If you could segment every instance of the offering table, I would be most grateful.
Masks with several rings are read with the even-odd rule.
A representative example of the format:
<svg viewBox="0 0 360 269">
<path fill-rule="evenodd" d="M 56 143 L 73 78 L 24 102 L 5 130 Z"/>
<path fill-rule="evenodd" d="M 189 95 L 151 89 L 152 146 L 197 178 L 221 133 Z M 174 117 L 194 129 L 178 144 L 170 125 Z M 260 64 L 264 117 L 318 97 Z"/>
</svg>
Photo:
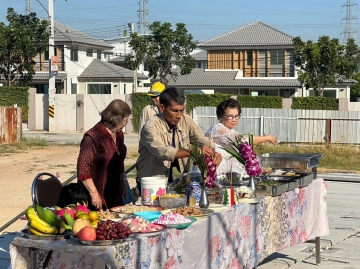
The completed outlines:
<svg viewBox="0 0 360 269">
<path fill-rule="evenodd" d="M 16 237 L 10 245 L 10 254 L 13 268 L 31 268 L 32 263 L 29 253 L 29 248 L 35 248 L 43 250 L 54 250 L 54 254 L 60 251 L 93 256 L 100 256 L 106 263 L 109 268 L 253 268 L 272 253 L 297 244 L 316 238 L 328 235 L 329 231 L 326 204 L 327 186 L 324 180 L 317 178 L 309 186 L 295 189 L 277 197 L 265 197 L 256 204 L 243 204 L 233 207 L 231 211 L 216 213 L 206 218 L 200 219 L 184 230 L 168 229 L 156 237 L 132 239 L 115 245 L 105 246 L 85 246 L 72 239 L 59 241 L 32 240 L 20 237 Z M 38 255 L 37 265 L 43 265 L 45 255 Z"/>
</svg>

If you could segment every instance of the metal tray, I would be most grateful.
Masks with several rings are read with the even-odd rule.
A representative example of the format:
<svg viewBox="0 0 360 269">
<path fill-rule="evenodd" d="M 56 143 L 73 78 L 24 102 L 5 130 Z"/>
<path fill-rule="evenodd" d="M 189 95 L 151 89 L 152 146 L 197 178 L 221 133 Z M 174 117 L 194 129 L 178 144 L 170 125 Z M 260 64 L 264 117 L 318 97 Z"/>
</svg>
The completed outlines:
<svg viewBox="0 0 360 269">
<path fill-rule="evenodd" d="M 288 191 L 290 191 L 295 189 L 299 187 L 299 181 L 297 180 L 291 180 L 287 182 L 288 186 L 287 192 Z"/>
<path fill-rule="evenodd" d="M 303 187 L 308 185 L 312 183 L 313 179 L 313 174 L 311 173 L 306 173 L 308 174 L 303 174 L 303 176 L 302 176 L 298 179 L 299 185 L 299 187 Z"/>
<path fill-rule="evenodd" d="M 70 232 L 66 231 L 62 234 L 58 235 L 54 235 L 44 236 L 34 235 L 30 233 L 29 233 L 28 229 L 23 229 L 22 231 L 21 229 L 22 236 L 29 239 L 36 240 L 62 240 L 70 238 L 70 236 L 73 234 Z"/>
<path fill-rule="evenodd" d="M 256 185 L 256 186 L 255 194 L 258 196 L 277 196 L 282 194 L 286 192 L 288 188 L 288 184 L 287 183 L 276 186 L 262 186 Z"/>
<path fill-rule="evenodd" d="M 109 246 L 109 245 L 121 243 L 125 241 L 125 239 L 109 240 L 92 240 L 94 241 L 86 240 L 81 240 L 72 236 L 71 235 L 71 239 L 80 242 L 82 244 L 92 246 Z"/>
<path fill-rule="evenodd" d="M 302 154 L 280 153 L 267 153 L 257 156 L 260 164 L 262 167 L 270 167 L 274 169 L 285 169 L 283 168 L 292 169 L 297 169 L 301 171 L 309 170 L 319 165 L 320 158 L 322 157 L 322 153 L 308 154 Z"/>
</svg>

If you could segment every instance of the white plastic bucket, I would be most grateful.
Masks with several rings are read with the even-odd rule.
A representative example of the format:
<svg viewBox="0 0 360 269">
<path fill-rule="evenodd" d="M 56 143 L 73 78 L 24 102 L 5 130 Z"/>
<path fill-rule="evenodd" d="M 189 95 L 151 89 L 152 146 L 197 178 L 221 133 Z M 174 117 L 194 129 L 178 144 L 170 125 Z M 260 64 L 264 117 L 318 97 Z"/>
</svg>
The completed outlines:
<svg viewBox="0 0 360 269">
<path fill-rule="evenodd" d="M 159 196 L 166 194 L 166 183 L 167 179 L 164 177 L 145 177 L 141 178 L 141 195 L 142 205 L 159 205 Z"/>
</svg>

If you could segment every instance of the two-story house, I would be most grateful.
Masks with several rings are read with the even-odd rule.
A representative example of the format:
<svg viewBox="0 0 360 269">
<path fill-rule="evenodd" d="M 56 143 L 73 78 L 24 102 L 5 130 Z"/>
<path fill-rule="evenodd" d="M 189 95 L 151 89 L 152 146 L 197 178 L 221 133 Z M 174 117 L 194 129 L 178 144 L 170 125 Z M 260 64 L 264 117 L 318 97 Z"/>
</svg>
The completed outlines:
<svg viewBox="0 0 360 269">
<path fill-rule="evenodd" d="M 285 33 L 259 21 L 256 21 L 249 24 L 199 44 L 198 47 L 206 51 L 207 59 L 206 68 L 197 68 L 192 70 L 191 74 L 180 76 L 174 81 L 169 76 L 169 85 L 177 87 L 189 92 L 193 90 L 199 90 L 238 95 L 249 95 L 256 96 L 260 95 L 279 96 L 286 98 L 297 96 L 306 96 L 313 95 L 314 91 L 305 89 L 298 80 L 292 54 L 293 50 L 293 37 Z M 324 92 L 324 96 L 339 98 L 349 98 L 350 94 L 350 85 L 355 82 L 352 80 L 347 80 L 335 88 L 326 88 Z M 198 56 L 196 54 L 192 57 L 201 59 L 203 52 L 200 52 Z"/>
<path fill-rule="evenodd" d="M 59 22 L 55 22 L 55 39 L 54 54 L 58 60 L 58 67 L 59 71 L 56 77 L 56 93 L 71 94 L 102 94 L 123 93 L 122 89 L 128 89 L 132 91 L 134 82 L 134 72 L 107 62 L 109 59 L 113 58 L 113 46 L 103 41 L 90 36 L 82 32 L 67 26 Z M 35 61 L 36 63 L 35 68 L 36 72 L 31 85 L 37 89 L 37 93 L 48 93 L 49 65 L 49 52 L 36 55 Z M 138 80 L 140 81 L 149 79 L 146 75 L 137 74 Z"/>
</svg>

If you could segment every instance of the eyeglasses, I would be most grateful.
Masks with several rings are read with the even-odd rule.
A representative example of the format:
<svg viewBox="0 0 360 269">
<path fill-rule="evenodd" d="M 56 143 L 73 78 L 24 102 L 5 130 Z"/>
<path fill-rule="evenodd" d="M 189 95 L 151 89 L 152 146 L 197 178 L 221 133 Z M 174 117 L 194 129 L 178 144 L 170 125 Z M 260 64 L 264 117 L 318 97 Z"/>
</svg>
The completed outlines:
<svg viewBox="0 0 360 269">
<path fill-rule="evenodd" d="M 225 115 L 227 114 L 223 115 L 229 120 L 233 120 L 234 119 L 238 120 L 241 116 L 242 115 Z"/>
</svg>

